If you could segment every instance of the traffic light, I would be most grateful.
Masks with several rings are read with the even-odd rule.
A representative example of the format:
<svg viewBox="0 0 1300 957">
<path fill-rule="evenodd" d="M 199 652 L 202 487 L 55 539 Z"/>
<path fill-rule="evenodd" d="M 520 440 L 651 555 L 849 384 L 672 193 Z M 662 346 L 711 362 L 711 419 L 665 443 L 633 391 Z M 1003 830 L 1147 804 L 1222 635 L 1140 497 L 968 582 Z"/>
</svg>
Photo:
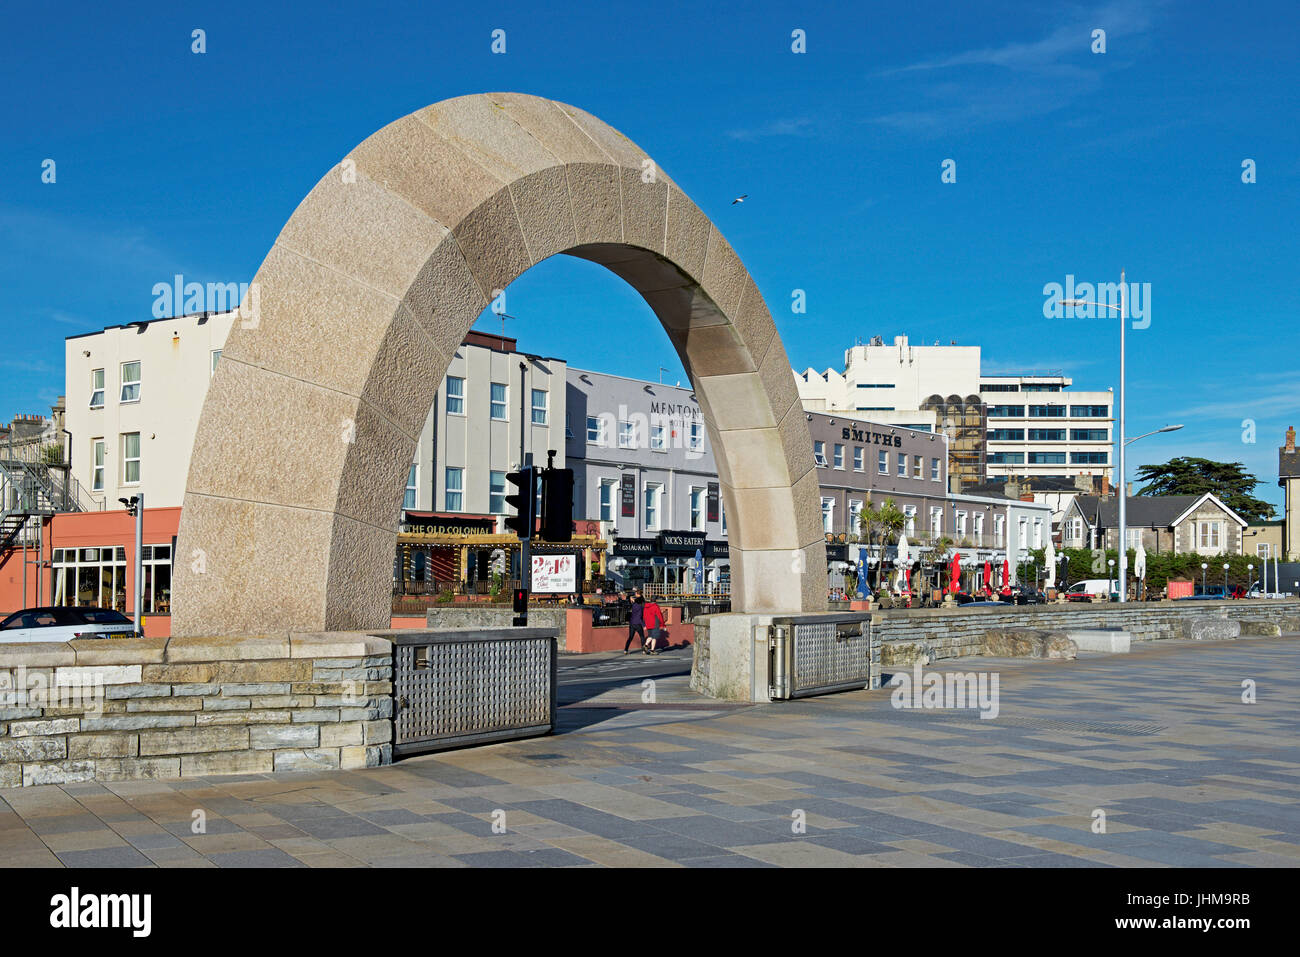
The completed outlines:
<svg viewBox="0 0 1300 957">
<path fill-rule="evenodd" d="M 529 591 L 526 589 L 518 588 L 513 590 L 513 611 L 517 614 L 526 614 L 528 609 L 528 603 Z"/>
<path fill-rule="evenodd" d="M 541 471 L 542 499 L 541 526 L 541 537 L 548 542 L 570 542 L 572 537 L 573 511 L 573 489 L 574 481 L 572 469 L 562 468 L 548 468 Z"/>
<path fill-rule="evenodd" d="M 508 473 L 506 477 L 507 482 L 516 487 L 516 492 L 505 496 L 506 503 L 515 508 L 517 514 L 506 517 L 505 524 L 506 528 L 516 533 L 520 539 L 529 539 L 533 536 L 536 514 L 536 482 L 538 470 L 532 466 L 527 466 L 519 471 Z"/>
</svg>

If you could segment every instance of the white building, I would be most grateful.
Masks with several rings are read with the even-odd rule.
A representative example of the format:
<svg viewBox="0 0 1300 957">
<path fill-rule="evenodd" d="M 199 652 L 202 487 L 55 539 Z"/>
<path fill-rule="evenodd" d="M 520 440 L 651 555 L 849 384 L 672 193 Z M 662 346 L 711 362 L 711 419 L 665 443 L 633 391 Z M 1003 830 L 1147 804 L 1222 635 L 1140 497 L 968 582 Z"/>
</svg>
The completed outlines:
<svg viewBox="0 0 1300 957">
<path fill-rule="evenodd" d="M 70 434 L 72 475 L 101 508 L 118 509 L 118 499 L 143 492 L 148 508 L 179 507 L 182 503 L 197 423 L 217 361 L 236 315 L 226 313 L 137 322 L 65 339 L 66 428 Z"/>
<path fill-rule="evenodd" d="M 1112 470 L 1114 396 L 1111 391 L 1072 391 L 1072 380 L 1059 375 L 983 375 L 979 392 L 987 408 L 987 477 L 1068 478 L 1080 475 L 1100 476 L 1111 482 Z"/>
</svg>

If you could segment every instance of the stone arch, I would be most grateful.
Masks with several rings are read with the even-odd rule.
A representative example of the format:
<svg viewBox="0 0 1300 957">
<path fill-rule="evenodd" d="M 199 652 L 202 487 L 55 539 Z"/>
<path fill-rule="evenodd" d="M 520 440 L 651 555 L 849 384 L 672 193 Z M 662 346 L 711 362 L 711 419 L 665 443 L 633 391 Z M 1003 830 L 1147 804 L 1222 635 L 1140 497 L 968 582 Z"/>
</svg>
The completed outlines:
<svg viewBox="0 0 1300 957">
<path fill-rule="evenodd" d="M 564 252 L 602 264 L 632 285 L 658 315 L 681 358 L 701 406 L 718 466 L 731 543 L 734 610 L 751 612 L 823 610 L 826 606 L 826 568 L 817 477 L 810 439 L 788 359 L 757 287 L 717 228 L 634 142 L 579 108 L 523 94 L 480 94 L 447 100 L 402 118 L 371 135 L 320 180 L 287 222 L 255 277 L 257 314 L 234 323 L 198 423 L 179 530 L 173 635 L 371 629 L 389 625 L 390 579 L 401 493 L 423 421 L 459 342 L 491 298 L 529 267 Z"/>
</svg>

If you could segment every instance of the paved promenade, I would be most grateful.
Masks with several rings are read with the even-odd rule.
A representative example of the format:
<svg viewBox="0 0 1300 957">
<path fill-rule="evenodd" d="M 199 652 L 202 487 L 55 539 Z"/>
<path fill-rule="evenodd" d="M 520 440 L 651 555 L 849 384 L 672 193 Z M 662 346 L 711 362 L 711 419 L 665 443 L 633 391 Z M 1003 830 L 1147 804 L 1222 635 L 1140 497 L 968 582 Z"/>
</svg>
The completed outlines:
<svg viewBox="0 0 1300 957">
<path fill-rule="evenodd" d="M 889 690 L 843 694 L 767 706 L 720 706 L 685 690 L 689 655 L 565 657 L 562 663 L 560 735 L 405 760 L 391 767 L 351 771 L 0 789 L 0 864 L 30 866 L 775 866 L 1300 866 L 1300 635 L 1221 642 L 1165 641 L 1137 646 L 1130 655 L 1085 655 L 1075 662 L 981 659 L 936 663 L 935 672 L 993 672 L 999 677 L 1000 714 L 981 721 L 977 712 L 895 710 Z M 1246 679 L 1254 682 L 1256 704 L 1241 701 Z M 193 834 L 192 820 L 202 810 L 207 833 Z M 1105 813 L 1105 834 L 1092 831 L 1097 810 Z"/>
</svg>

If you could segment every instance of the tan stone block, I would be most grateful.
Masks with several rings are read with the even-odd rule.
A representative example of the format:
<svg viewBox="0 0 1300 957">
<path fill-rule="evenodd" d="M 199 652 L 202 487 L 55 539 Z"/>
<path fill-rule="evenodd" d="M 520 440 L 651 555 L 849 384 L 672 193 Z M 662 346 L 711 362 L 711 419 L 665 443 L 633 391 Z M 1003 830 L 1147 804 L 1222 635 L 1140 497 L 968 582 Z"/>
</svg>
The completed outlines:
<svg viewBox="0 0 1300 957">
<path fill-rule="evenodd" d="M 217 663 L 214 667 L 213 681 L 220 683 L 248 683 L 305 681 L 311 679 L 312 667 L 310 661 L 299 661 L 286 658 L 249 661 L 226 661 Z M 292 652 L 292 638 L 289 645 Z"/>
<path fill-rule="evenodd" d="M 131 639 L 77 639 L 67 643 L 76 653 L 76 664 L 80 666 L 101 665 L 124 665 L 162 662 L 166 638 L 135 638 Z"/>
<path fill-rule="evenodd" d="M 703 402 L 707 401 L 715 427 L 721 431 L 776 428 L 777 422 L 761 378 L 756 372 L 729 375 L 695 376 L 696 396 Z"/>
<path fill-rule="evenodd" d="M 810 472 L 817 473 L 811 434 L 808 427 L 807 415 L 797 399 L 781 419 L 779 427 L 780 441 L 792 481 L 798 481 Z"/>
<path fill-rule="evenodd" d="M 98 685 L 116 685 L 137 684 L 141 683 L 142 665 L 102 664 L 103 665 L 61 667 L 54 670 L 54 687 L 86 688 Z"/>
<path fill-rule="evenodd" d="M 94 780 L 96 761 L 60 761 L 49 763 L 26 763 L 22 765 L 22 784 L 26 787 L 50 784 L 75 783 Z"/>
<path fill-rule="evenodd" d="M 774 428 L 721 432 L 713 449 L 721 480 L 734 488 L 785 488 L 789 482 L 780 432 Z"/>
<path fill-rule="evenodd" d="M 140 756 L 186 754 L 199 752 L 241 750 L 249 748 L 249 731 L 246 727 L 211 727 L 146 731 L 140 731 L 139 750 Z"/>
<path fill-rule="evenodd" d="M 22 666 L 27 668 L 30 674 L 31 669 L 74 665 L 76 660 L 76 651 L 67 642 L 34 642 L 32 643 L 10 643 L 0 644 L 0 669 L 14 669 Z"/>
<path fill-rule="evenodd" d="M 565 167 L 569 195 L 574 217 L 578 244 L 622 243 L 622 203 L 618 172 L 616 168 L 603 164 L 574 163 Z"/>
<path fill-rule="evenodd" d="M 765 348 L 764 356 L 759 367 L 759 373 L 770 405 L 778 422 L 782 422 L 790 409 L 797 408 L 802 412 L 802 405 L 799 399 L 798 388 L 787 354 L 780 340 L 774 335 Z"/>
<path fill-rule="evenodd" d="M 491 300 L 494 290 L 504 289 L 533 264 L 529 256 L 519 220 L 508 188 L 503 187 L 499 192 L 487 198 L 459 222 L 453 230 L 456 241 L 485 298 Z"/>
<path fill-rule="evenodd" d="M 204 696 L 172 696 L 153 698 L 138 698 L 128 699 L 127 713 L 142 713 L 157 712 L 162 713 L 179 712 L 192 712 L 201 710 L 204 706 Z"/>
<path fill-rule="evenodd" d="M 13 721 L 9 726 L 9 735 L 14 738 L 34 736 L 60 735 L 74 733 L 79 730 L 80 720 L 76 716 L 50 719 L 20 720 Z"/>
<path fill-rule="evenodd" d="M 762 369 L 768 364 L 770 346 L 781 343 L 770 311 L 757 285 L 746 272 L 743 282 L 740 300 L 737 310 L 731 317 L 739 335 Z M 786 359 L 784 372 L 793 385 L 792 369 Z"/>
<path fill-rule="evenodd" d="M 737 254 L 716 228 L 711 227 L 708 239 L 708 248 L 703 275 L 700 284 L 708 296 L 714 300 L 725 315 L 733 316 L 737 314 L 748 274 Z"/>
<path fill-rule="evenodd" d="M 775 487 L 751 489 L 732 489 L 728 507 L 728 533 L 732 548 L 745 549 L 779 549 L 794 550 L 802 546 L 790 489 Z"/>
<path fill-rule="evenodd" d="M 770 551 L 750 550 L 732 551 L 731 589 L 733 608 L 750 613 L 787 613 L 804 610 L 803 579 L 807 577 L 807 556 L 802 548 Z M 823 545 L 823 580 L 825 580 Z"/>
<path fill-rule="evenodd" d="M 39 736 L 13 738 L 0 738 L 0 762 L 50 761 L 65 758 L 67 754 L 66 738 L 62 736 L 49 737 Z"/>
<path fill-rule="evenodd" d="M 402 298 L 414 277 L 435 248 L 449 232 L 448 227 L 358 170 L 355 180 L 347 183 L 336 168 L 325 175 L 297 208 L 275 242 L 279 245 L 397 299 Z"/>
<path fill-rule="evenodd" d="M 529 95 L 512 93 L 489 93 L 484 95 L 539 143 L 561 163 L 587 162 L 592 163 L 604 163 L 608 161 L 608 155 L 597 146 L 594 140 L 552 101 Z"/>
<path fill-rule="evenodd" d="M 825 533 L 822 527 L 820 473 L 815 469 L 810 471 L 789 489 L 788 507 L 793 507 L 796 531 L 798 536 L 797 546 L 802 547 L 816 542 L 825 543 Z"/>
<path fill-rule="evenodd" d="M 173 779 L 181 776 L 181 761 L 180 757 L 126 758 L 102 758 L 95 761 L 95 779 L 106 781 L 157 779 Z"/>
<path fill-rule="evenodd" d="M 347 748 L 366 744 L 365 737 L 366 722 L 355 721 L 335 724 L 322 724 L 320 728 L 320 746 L 329 748 L 338 747 Z"/>
<path fill-rule="evenodd" d="M 711 227 L 708 217 L 680 190 L 670 188 L 667 207 L 666 256 L 680 267 L 697 282 L 702 282 L 707 257 Z"/>
<path fill-rule="evenodd" d="M 611 160 L 618 165 L 639 170 L 644 159 L 648 158 L 648 154 L 624 134 L 587 112 L 569 104 L 556 102 L 557 107 L 588 135 Z"/>
<path fill-rule="evenodd" d="M 104 734 L 83 734 L 70 736 L 68 740 L 68 759 L 90 759 L 120 757 L 132 757 L 138 755 L 138 733 L 106 733 Z"/>
<path fill-rule="evenodd" d="M 288 724 L 291 720 L 291 713 L 286 710 L 250 709 L 199 713 L 195 717 L 196 726 L 271 724 Z"/>
<path fill-rule="evenodd" d="M 377 655 L 390 656 L 394 643 L 386 637 L 350 632 L 324 632 L 320 633 L 295 633 L 290 635 L 291 657 L 308 659 L 361 658 Z"/>
<path fill-rule="evenodd" d="M 364 732 L 364 744 L 369 745 L 384 744 L 392 741 L 393 723 L 387 720 L 365 721 Z"/>
<path fill-rule="evenodd" d="M 363 403 L 390 420 L 401 434 L 418 437 L 454 351 L 442 352 L 442 344 L 428 326 L 416 318 L 404 301 L 374 354 L 362 396 Z M 358 432 L 365 428 L 364 413 L 358 419 Z"/>
<path fill-rule="evenodd" d="M 432 104 L 414 114 L 437 134 L 472 158 L 502 182 L 509 182 L 560 162 L 534 137 L 521 135 L 519 124 L 500 106 L 484 94 L 472 94 Z"/>
<path fill-rule="evenodd" d="M 190 755 L 185 755 L 180 758 L 181 766 L 180 775 L 184 777 L 207 775 L 266 773 L 274 770 L 273 751 L 235 751 Z"/>
<path fill-rule="evenodd" d="M 283 771 L 316 771 L 326 769 L 335 769 L 340 767 L 340 749 L 310 748 L 312 749 L 297 749 L 268 752 L 274 754 L 274 770 L 278 772 Z"/>
<path fill-rule="evenodd" d="M 364 630 L 382 627 L 391 623 L 391 571 L 396 542 L 396 524 L 381 527 L 366 525 L 341 515 L 335 518 L 331 535 L 332 558 L 327 585 L 325 616 L 317 630 Z M 394 496 L 400 491 L 400 486 L 394 485 Z M 409 456 L 405 468 L 409 470 Z"/>
<path fill-rule="evenodd" d="M 666 327 L 684 329 L 692 325 L 692 309 L 697 308 L 696 297 L 703 299 L 703 295 L 692 279 L 673 263 L 654 252 L 612 242 L 592 242 L 573 247 L 568 251 L 570 255 L 603 265 L 638 291 L 656 311 L 663 307 L 665 314 L 660 317 Z M 661 303 L 650 298 L 654 293 L 675 293 Z M 700 324 L 708 324 L 713 315 L 700 312 Z M 715 314 L 717 322 L 725 321 L 719 312 Z M 711 305 L 699 305 L 700 309 L 713 309 Z"/>
<path fill-rule="evenodd" d="M 800 609 L 806 613 L 825 612 L 828 608 L 828 571 L 825 540 L 823 538 L 803 547 L 804 561 L 806 572 L 799 579 L 801 587 L 801 600 Z"/>
<path fill-rule="evenodd" d="M 567 186 L 565 169 L 559 165 L 532 174 L 514 182 L 509 187 L 530 260 L 534 264 L 556 254 L 561 253 L 577 244 L 575 223 Z"/>
<path fill-rule="evenodd" d="M 729 324 L 721 324 L 667 330 L 670 339 L 683 359 L 684 367 L 693 380 L 703 377 L 756 372 L 757 366 L 752 355 L 733 326 Z"/>
<path fill-rule="evenodd" d="M 643 167 L 639 169 L 621 169 L 620 173 L 623 217 L 622 225 L 624 242 L 662 254 L 665 249 L 665 241 L 669 185 L 653 166 Z M 653 179 L 647 183 L 651 169 L 655 172 Z"/>
<path fill-rule="evenodd" d="M 171 637 L 167 647 L 167 663 L 218 662 L 233 659 L 243 660 L 285 658 L 289 656 L 289 643 L 287 635 L 264 635 L 251 634 L 209 637 Z"/>
<path fill-rule="evenodd" d="M 439 353 L 451 357 L 488 301 L 487 294 L 473 274 L 455 237 L 449 235 L 436 249 L 415 278 L 402 302 L 414 318 L 425 327 Z"/>
<path fill-rule="evenodd" d="M 211 682 L 215 664 L 176 664 L 168 663 L 145 665 L 142 670 L 142 681 L 146 683 L 173 684 L 206 684 Z M 177 689 L 183 694 L 186 689 Z"/>
</svg>

